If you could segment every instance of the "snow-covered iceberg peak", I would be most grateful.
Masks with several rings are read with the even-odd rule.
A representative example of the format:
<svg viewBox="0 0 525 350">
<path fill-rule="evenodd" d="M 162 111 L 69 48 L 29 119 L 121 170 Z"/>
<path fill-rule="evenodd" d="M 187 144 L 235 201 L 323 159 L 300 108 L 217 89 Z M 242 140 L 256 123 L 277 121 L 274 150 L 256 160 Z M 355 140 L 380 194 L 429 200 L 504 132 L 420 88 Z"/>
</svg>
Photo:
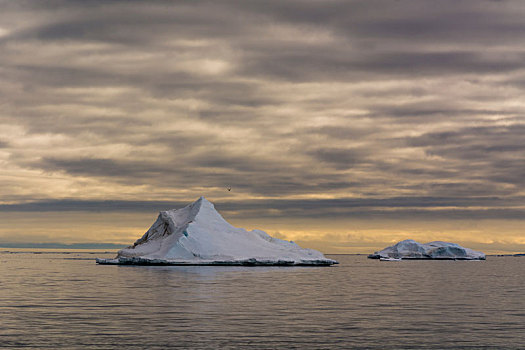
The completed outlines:
<svg viewBox="0 0 525 350">
<path fill-rule="evenodd" d="M 452 243 L 439 241 L 435 241 L 423 244 L 417 242 L 411 239 L 407 239 L 399 242 L 382 250 L 369 255 L 368 258 L 376 259 L 385 258 L 419 259 L 443 259 L 448 260 L 452 259 L 457 260 L 485 260 L 485 253 L 462 247 L 456 243 Z"/>
<path fill-rule="evenodd" d="M 134 249 L 138 246 L 155 241 L 158 241 L 163 238 L 174 237 L 181 238 L 190 224 L 198 221 L 204 223 L 210 222 L 222 226 L 229 225 L 215 209 L 213 204 L 203 197 L 200 197 L 197 201 L 181 209 L 174 209 L 160 212 L 155 222 L 143 236 L 135 242 L 133 246 L 120 251 L 118 256 L 135 256 L 140 253 L 140 249 L 131 252 L 130 249 Z"/>
<path fill-rule="evenodd" d="M 326 258 L 323 254 L 315 250 L 302 248 L 293 242 L 274 238 L 259 230 L 246 231 L 245 229 L 233 227 L 217 212 L 213 204 L 204 197 L 200 197 L 197 201 L 181 209 L 174 209 L 160 212 L 157 219 L 144 235 L 131 246 L 119 251 L 115 259 L 97 259 L 98 264 L 119 264 L 198 265 L 329 265 L 338 263 L 334 260 Z"/>
</svg>

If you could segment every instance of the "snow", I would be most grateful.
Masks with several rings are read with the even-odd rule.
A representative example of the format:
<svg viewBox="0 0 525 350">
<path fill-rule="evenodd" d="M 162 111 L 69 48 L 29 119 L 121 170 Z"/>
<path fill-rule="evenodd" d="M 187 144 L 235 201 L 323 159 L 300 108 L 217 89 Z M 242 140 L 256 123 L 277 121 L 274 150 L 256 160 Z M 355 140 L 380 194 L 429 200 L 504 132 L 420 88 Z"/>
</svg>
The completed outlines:
<svg viewBox="0 0 525 350">
<path fill-rule="evenodd" d="M 319 251 L 301 248 L 296 243 L 275 238 L 260 230 L 248 231 L 242 228 L 237 228 L 228 223 L 215 209 L 213 204 L 201 196 L 197 201 L 181 209 L 174 209 L 160 212 L 158 218 L 144 235 L 131 246 L 119 251 L 115 259 L 97 259 L 97 263 L 102 264 L 173 265 L 330 265 L 338 262 L 327 258 Z"/>
<path fill-rule="evenodd" d="M 387 258 L 418 259 L 444 259 L 467 260 L 485 260 L 485 253 L 462 247 L 455 243 L 436 241 L 422 244 L 410 239 L 408 239 L 397 243 L 382 250 L 369 255 L 368 257 L 374 259 Z"/>
</svg>

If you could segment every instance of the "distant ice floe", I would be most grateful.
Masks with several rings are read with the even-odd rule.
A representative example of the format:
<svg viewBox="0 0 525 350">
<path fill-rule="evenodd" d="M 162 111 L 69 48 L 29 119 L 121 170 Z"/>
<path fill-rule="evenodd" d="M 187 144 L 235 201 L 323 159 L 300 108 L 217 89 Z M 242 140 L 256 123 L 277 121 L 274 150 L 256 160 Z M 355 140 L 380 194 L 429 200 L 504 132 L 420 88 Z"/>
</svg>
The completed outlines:
<svg viewBox="0 0 525 350">
<path fill-rule="evenodd" d="M 453 243 L 438 241 L 422 244 L 410 239 L 408 239 L 397 243 L 382 250 L 369 255 L 368 258 L 375 259 L 391 260 L 396 259 L 416 259 L 469 260 L 485 260 L 485 255 L 483 252 L 475 251 L 471 249 L 462 247 L 460 245 Z"/>
<path fill-rule="evenodd" d="M 201 196 L 197 201 L 181 209 L 174 209 L 160 212 L 157 219 L 145 234 L 131 246 L 119 251 L 115 259 L 96 259 L 97 264 L 144 265 L 328 265 L 337 264 L 337 261 L 327 258 L 319 251 L 301 248 L 296 243 L 275 238 L 260 230 L 249 231 L 231 226 L 215 209 L 213 204 Z"/>
</svg>

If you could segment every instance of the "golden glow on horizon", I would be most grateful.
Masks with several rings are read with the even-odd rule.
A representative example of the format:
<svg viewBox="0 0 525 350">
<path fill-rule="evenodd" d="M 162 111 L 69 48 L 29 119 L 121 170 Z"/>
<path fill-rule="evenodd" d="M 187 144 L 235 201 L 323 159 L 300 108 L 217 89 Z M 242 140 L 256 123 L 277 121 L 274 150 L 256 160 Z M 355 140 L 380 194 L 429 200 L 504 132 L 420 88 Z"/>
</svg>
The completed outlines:
<svg viewBox="0 0 525 350">
<path fill-rule="evenodd" d="M 437 240 L 454 242 L 470 248 L 483 251 L 488 254 L 524 252 L 525 248 L 521 221 L 517 220 L 485 220 L 481 222 L 470 220 L 429 221 L 397 220 L 378 221 L 374 220 L 341 219 L 336 221 L 316 218 L 292 219 L 283 218 L 263 219 L 237 219 L 223 215 L 232 225 L 249 229 L 260 229 L 275 237 L 296 242 L 302 246 L 320 250 L 325 253 L 370 253 L 405 239 L 413 239 L 422 243 Z M 140 238 L 155 221 L 157 213 L 95 212 L 69 212 L 50 212 L 0 213 L 0 242 L 37 243 L 111 243 L 128 245 Z M 13 227 L 18 234 L 13 238 Z M 497 234 L 505 231 L 504 235 Z"/>
</svg>

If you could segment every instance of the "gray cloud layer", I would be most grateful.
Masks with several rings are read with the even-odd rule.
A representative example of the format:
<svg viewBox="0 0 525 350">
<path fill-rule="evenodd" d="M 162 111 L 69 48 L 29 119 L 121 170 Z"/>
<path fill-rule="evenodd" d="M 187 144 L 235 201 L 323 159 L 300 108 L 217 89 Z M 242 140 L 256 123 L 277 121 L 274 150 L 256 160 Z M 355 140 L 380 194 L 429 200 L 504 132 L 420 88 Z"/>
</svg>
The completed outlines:
<svg viewBox="0 0 525 350">
<path fill-rule="evenodd" d="M 184 202 L 205 193 L 226 203 L 224 188 L 231 184 L 238 203 L 266 205 L 298 217 L 309 210 L 294 197 L 320 196 L 337 198 L 332 202 L 308 199 L 329 216 L 331 207 L 360 208 L 363 215 L 385 206 L 422 208 L 442 206 L 441 199 L 455 198 L 448 206 L 464 208 L 449 214 L 470 217 L 523 218 L 525 161 L 525 104 L 523 100 L 525 81 L 525 3 L 518 1 L 399 1 L 45 1 L 0 1 L 0 159 L 4 210 L 13 210 L 20 202 L 74 200 L 101 203 L 110 198 L 131 203 L 150 201 Z"/>
<path fill-rule="evenodd" d="M 427 220 L 438 219 L 522 219 L 525 214 L 525 209 L 518 207 L 524 201 L 523 197 L 506 198 L 482 197 L 475 198 L 453 197 L 444 197 L 440 198 L 430 197 L 399 197 L 397 198 L 373 199 L 337 199 L 293 200 L 281 199 L 259 200 L 250 200 L 235 202 L 228 201 L 215 203 L 218 210 L 237 217 L 285 217 L 356 218 L 413 219 L 423 219 Z M 90 201 L 68 200 L 54 200 L 6 205 L 0 205 L 0 211 L 27 212 L 63 212 L 72 211 L 95 212 L 113 211 L 134 212 L 152 212 L 182 207 L 188 204 L 184 202 L 162 201 Z"/>
</svg>

